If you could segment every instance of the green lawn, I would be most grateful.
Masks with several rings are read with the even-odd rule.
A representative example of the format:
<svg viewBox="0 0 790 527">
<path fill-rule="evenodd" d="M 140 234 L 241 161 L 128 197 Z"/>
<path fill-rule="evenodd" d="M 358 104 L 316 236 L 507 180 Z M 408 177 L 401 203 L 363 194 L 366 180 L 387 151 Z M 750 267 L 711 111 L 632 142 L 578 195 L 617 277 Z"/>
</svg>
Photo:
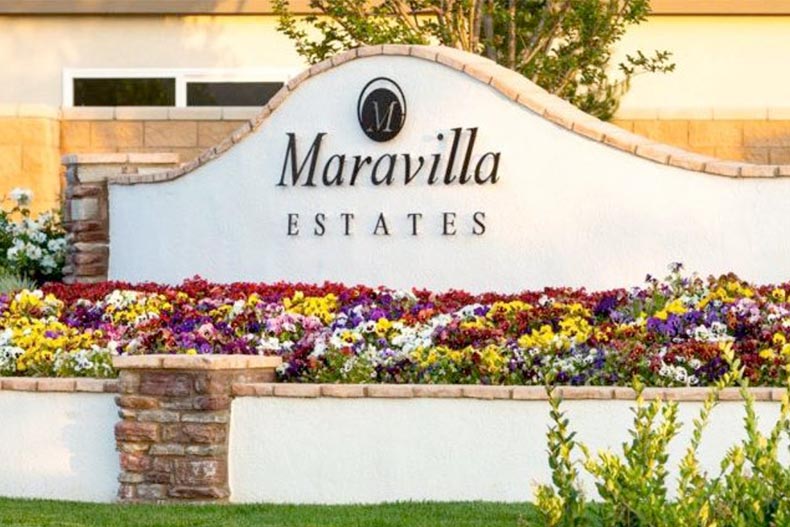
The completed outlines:
<svg viewBox="0 0 790 527">
<path fill-rule="evenodd" d="M 522 527 L 535 513 L 534 507 L 528 504 L 506 504 L 477 502 L 465 503 L 401 503 L 367 506 L 305 506 L 271 505 L 185 506 L 111 505 L 50 501 L 5 499 L 0 497 L 0 526 L 125 527 L 218 527 L 222 526 L 261 527 L 477 527 Z"/>
</svg>

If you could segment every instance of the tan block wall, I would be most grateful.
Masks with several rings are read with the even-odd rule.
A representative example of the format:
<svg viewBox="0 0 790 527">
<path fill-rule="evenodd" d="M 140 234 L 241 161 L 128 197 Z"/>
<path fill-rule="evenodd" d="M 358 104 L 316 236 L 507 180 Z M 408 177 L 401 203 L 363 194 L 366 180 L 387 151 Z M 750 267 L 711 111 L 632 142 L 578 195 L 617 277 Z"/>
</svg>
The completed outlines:
<svg viewBox="0 0 790 527">
<path fill-rule="evenodd" d="M 33 212 L 39 212 L 60 207 L 64 188 L 61 155 L 77 153 L 177 153 L 181 161 L 188 161 L 196 157 L 205 149 L 216 145 L 258 112 L 259 108 L 67 108 L 60 110 L 41 105 L 19 105 L 0 105 L 0 198 L 6 197 L 14 187 L 30 188 L 34 193 Z"/>
<path fill-rule="evenodd" d="M 40 109 L 28 109 L 18 106 L 1 109 L 0 114 L 0 197 L 5 198 L 14 187 L 23 187 L 31 189 L 34 193 L 32 208 L 35 212 L 51 209 L 59 206 L 62 190 L 60 159 L 60 123 L 57 112 Z"/>
<path fill-rule="evenodd" d="M 62 153 L 91 153 L 136 152 L 177 153 L 183 163 L 196 157 L 204 150 L 217 144 L 228 136 L 256 113 L 259 109 L 228 108 L 64 108 L 61 132 Z"/>
<path fill-rule="evenodd" d="M 613 123 L 635 133 L 663 142 L 689 150 L 729 160 L 744 161 L 759 164 L 790 164 L 790 120 L 746 119 L 720 119 L 696 120 L 674 119 L 617 119 Z"/>
<path fill-rule="evenodd" d="M 259 110 L 255 108 L 73 108 L 64 110 L 61 132 L 62 153 L 161 152 L 178 153 L 182 162 L 193 159 L 206 149 L 219 143 Z M 692 151 L 727 159 L 763 164 L 790 164 L 790 120 L 690 118 L 663 118 L 654 114 L 646 118 L 624 118 L 613 120 L 614 124 L 646 137 Z"/>
</svg>

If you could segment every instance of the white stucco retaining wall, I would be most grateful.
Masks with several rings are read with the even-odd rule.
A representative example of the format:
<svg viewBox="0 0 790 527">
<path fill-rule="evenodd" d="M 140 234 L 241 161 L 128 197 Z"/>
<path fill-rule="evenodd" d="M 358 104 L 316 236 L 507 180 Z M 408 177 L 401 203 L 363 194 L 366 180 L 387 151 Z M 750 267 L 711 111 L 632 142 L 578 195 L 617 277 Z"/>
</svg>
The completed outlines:
<svg viewBox="0 0 790 527">
<path fill-rule="evenodd" d="M 14 391 L 0 391 L 0 496 L 98 502 L 112 502 L 116 497 L 119 469 L 113 429 L 118 418 L 113 394 L 63 393 L 34 393 Z"/>
<path fill-rule="evenodd" d="M 509 291 L 558 285 L 608 288 L 640 284 L 647 272 L 662 277 L 671 262 L 680 261 L 697 272 L 718 274 L 732 271 L 751 281 L 770 282 L 785 280 L 790 260 L 790 245 L 775 242 L 790 235 L 785 206 L 790 200 L 790 178 L 730 179 L 659 164 L 590 140 L 551 123 L 469 75 L 433 62 L 409 57 L 377 56 L 351 61 L 317 75 L 300 84 L 255 132 L 213 161 L 172 182 L 110 187 L 110 278 L 175 282 L 197 274 L 214 281 L 337 281 L 376 285 Z M 494 185 L 428 185 L 425 172 L 409 185 L 404 185 L 402 159 L 393 185 L 372 186 L 368 172 L 354 187 L 278 187 L 290 132 L 296 133 L 300 163 L 317 133 L 326 132 L 315 178 L 319 179 L 331 154 L 355 155 L 378 157 L 386 153 L 408 153 L 431 160 L 434 153 L 443 153 L 440 175 L 448 163 L 452 129 L 456 127 L 479 129 L 471 166 L 486 152 L 501 152 L 499 182 Z M 402 133 L 387 143 L 375 143 L 365 136 L 357 120 L 357 99 L 367 82 L 384 75 L 402 86 L 409 112 Z M 456 212 L 457 236 L 442 236 L 442 212 Z M 474 212 L 486 212 L 486 235 L 472 235 Z M 379 213 L 385 213 L 392 236 L 373 235 Z M 287 236 L 288 213 L 299 213 L 300 236 Z M 344 236 L 340 213 L 355 213 L 351 236 Z M 419 236 L 411 236 L 409 213 L 423 213 Z M 314 236 L 316 213 L 326 214 L 326 235 Z"/>
<path fill-rule="evenodd" d="M 549 424 L 548 405 L 546 401 L 486 401 L 462 399 L 306 399 L 267 397 L 241 397 L 233 402 L 229 467 L 233 502 L 321 503 L 325 504 L 389 502 L 399 500 L 483 500 L 512 502 L 531 499 L 534 483 L 550 483 L 545 434 Z M 616 449 L 628 439 L 627 431 L 632 421 L 632 401 L 587 401 L 563 402 L 578 438 L 594 451 L 606 447 Z M 703 466 L 714 472 L 727 449 L 743 435 L 743 403 L 727 402 L 718 407 L 704 436 L 700 455 Z M 702 403 L 681 402 L 679 417 L 686 425 L 677 440 L 671 445 L 671 462 L 676 463 L 688 443 L 691 423 Z M 769 430 L 779 411 L 779 403 L 757 402 L 756 406 L 762 430 Z M 587 479 L 587 491 L 593 490 Z"/>
</svg>

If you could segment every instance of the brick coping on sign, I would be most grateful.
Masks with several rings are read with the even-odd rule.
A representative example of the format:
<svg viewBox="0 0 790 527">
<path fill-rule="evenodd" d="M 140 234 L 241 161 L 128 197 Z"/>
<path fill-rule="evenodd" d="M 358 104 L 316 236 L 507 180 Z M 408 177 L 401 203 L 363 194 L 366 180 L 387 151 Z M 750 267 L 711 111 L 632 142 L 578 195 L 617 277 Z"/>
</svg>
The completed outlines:
<svg viewBox="0 0 790 527">
<path fill-rule="evenodd" d="M 547 401 L 548 396 L 544 387 L 540 386 L 428 385 L 368 384 L 312 384 L 290 383 L 234 383 L 231 391 L 235 397 L 332 398 L 351 399 L 367 398 L 386 399 L 413 399 L 426 398 L 534 401 Z M 118 379 L 26 377 L 0 377 L 0 391 L 54 393 L 119 393 Z M 560 386 L 555 389 L 558 396 L 565 400 L 635 400 L 635 391 L 627 387 Z M 659 398 L 669 401 L 703 401 L 707 396 L 711 388 L 646 388 L 643 393 L 646 400 Z M 786 389 L 774 387 L 756 387 L 748 389 L 756 401 L 781 401 Z M 721 401 L 741 401 L 740 390 L 736 388 L 726 388 L 718 395 Z M 231 366 L 214 365 L 203 369 L 210 370 L 227 368 L 234 369 L 239 365 L 225 362 Z M 139 369 L 165 369 L 153 366 L 140 366 Z M 202 369 L 197 366 L 189 369 Z"/>
<path fill-rule="evenodd" d="M 75 378 L 27 377 L 0 377 L 0 391 L 45 392 L 97 393 L 117 393 L 118 389 L 118 379 Z"/>
<path fill-rule="evenodd" d="M 188 355 L 151 354 L 147 355 L 128 355 L 114 356 L 112 360 L 113 366 L 118 369 L 159 369 L 218 370 L 235 370 L 261 368 L 276 368 L 282 364 L 282 358 L 274 356 L 240 355 Z"/>
<path fill-rule="evenodd" d="M 67 165 L 153 165 L 164 165 L 178 163 L 178 154 L 174 153 L 111 153 L 96 153 L 66 154 L 61 157 L 62 164 Z"/>
<path fill-rule="evenodd" d="M 0 104 L 0 118 L 44 118 L 54 120 L 79 121 L 109 121 L 113 120 L 122 121 L 184 120 L 195 121 L 235 121 L 253 119 L 260 111 L 260 107 L 244 106 L 186 107 L 138 106 L 76 107 L 67 107 L 59 108 L 45 104 L 29 103 L 19 103 L 17 104 Z"/>
<path fill-rule="evenodd" d="M 355 399 L 365 398 L 388 399 L 402 399 L 425 398 L 535 401 L 547 401 L 549 397 L 544 386 L 435 385 L 361 384 L 309 384 L 287 383 L 235 383 L 232 388 L 233 395 L 237 397 L 330 398 Z M 559 386 L 554 389 L 555 395 L 565 400 L 634 400 L 637 393 L 631 388 L 623 387 L 567 386 Z M 712 388 L 690 388 L 644 388 L 643 395 L 646 400 L 661 399 L 668 401 L 704 401 Z M 756 401 L 781 401 L 786 388 L 757 387 L 748 389 Z M 725 388 L 719 394 L 719 401 L 737 401 L 742 400 L 739 388 Z"/>
<path fill-rule="evenodd" d="M 219 144 L 206 150 L 196 158 L 174 169 L 150 174 L 130 174 L 111 179 L 111 184 L 128 185 L 165 182 L 177 179 L 218 157 L 259 128 L 284 100 L 306 80 L 347 62 L 374 56 L 391 56 L 410 57 L 434 62 L 464 73 L 475 79 L 488 85 L 505 97 L 558 125 L 589 139 L 657 163 L 697 172 L 734 178 L 765 178 L 790 176 L 790 165 L 760 165 L 735 161 L 729 161 L 691 152 L 635 134 L 586 113 L 564 100 L 547 92 L 518 73 L 503 67 L 486 58 L 456 49 L 439 46 L 381 45 L 356 48 L 342 53 L 314 65 L 292 78 L 272 98 L 253 119 L 249 120 Z"/>
</svg>

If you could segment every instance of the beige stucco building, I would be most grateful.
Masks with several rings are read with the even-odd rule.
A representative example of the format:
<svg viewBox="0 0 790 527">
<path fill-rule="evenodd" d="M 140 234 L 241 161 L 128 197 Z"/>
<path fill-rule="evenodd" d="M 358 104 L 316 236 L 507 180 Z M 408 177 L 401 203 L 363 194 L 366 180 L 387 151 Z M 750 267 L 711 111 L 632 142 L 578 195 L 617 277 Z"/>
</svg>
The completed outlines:
<svg viewBox="0 0 790 527">
<path fill-rule="evenodd" d="M 61 194 L 60 158 L 63 153 L 112 152 L 174 152 L 184 161 L 195 157 L 204 148 L 215 144 L 255 112 L 259 100 L 306 66 L 288 39 L 277 31 L 277 20 L 266 0 L 171 0 L 167 2 L 144 0 L 0 0 L 0 63 L 4 64 L 0 89 L 0 195 L 18 185 L 33 188 L 39 209 L 57 206 Z M 787 89 L 790 42 L 790 0 L 653 0 L 654 15 L 626 35 L 617 51 L 620 55 L 637 50 L 667 49 L 674 53 L 675 73 L 636 77 L 616 116 L 615 123 L 655 139 L 719 157 L 763 163 L 790 163 L 790 96 Z M 155 106 L 134 100 L 134 106 L 105 103 L 124 99 L 124 94 L 110 85 L 118 79 L 144 84 Z M 293 3 L 303 11 L 307 2 Z"/>
</svg>

